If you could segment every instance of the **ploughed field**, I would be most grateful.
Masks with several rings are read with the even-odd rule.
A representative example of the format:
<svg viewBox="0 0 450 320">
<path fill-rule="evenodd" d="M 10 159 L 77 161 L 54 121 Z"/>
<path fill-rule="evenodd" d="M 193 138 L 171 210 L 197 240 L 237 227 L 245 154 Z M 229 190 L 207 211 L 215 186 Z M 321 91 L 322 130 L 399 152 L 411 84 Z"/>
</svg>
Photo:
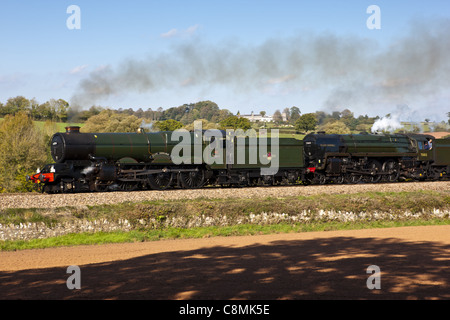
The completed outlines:
<svg viewBox="0 0 450 320">
<path fill-rule="evenodd" d="M 440 181 L 438 182 L 414 182 L 367 184 L 345 185 L 327 185 L 293 186 L 260 187 L 244 188 L 214 188 L 192 189 L 178 189 L 159 191 L 152 190 L 146 191 L 114 192 L 83 193 L 71 194 L 47 194 L 33 193 L 11 194 L 0 194 L 0 210 L 11 208 L 54 208 L 70 206 L 88 206 L 114 204 L 129 202 L 136 202 L 160 200 L 205 199 L 254 199 L 272 197 L 276 197 L 309 196 L 323 194 L 347 194 L 369 192 L 408 192 L 425 190 L 432 191 L 450 191 L 450 181 Z"/>
</svg>

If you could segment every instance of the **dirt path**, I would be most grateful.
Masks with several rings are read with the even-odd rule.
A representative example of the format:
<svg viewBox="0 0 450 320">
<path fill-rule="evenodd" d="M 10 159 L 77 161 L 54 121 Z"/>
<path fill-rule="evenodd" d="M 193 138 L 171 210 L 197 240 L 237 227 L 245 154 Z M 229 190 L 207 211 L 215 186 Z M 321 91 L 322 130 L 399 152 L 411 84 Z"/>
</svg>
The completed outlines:
<svg viewBox="0 0 450 320">
<path fill-rule="evenodd" d="M 450 299 L 450 226 L 429 226 L 347 231 L 338 231 L 235 237 L 224 237 L 190 240 L 167 240 L 155 242 L 31 250 L 12 252 L 0 252 L 0 299 Z M 81 270 L 81 289 L 69 290 L 65 284 L 69 276 L 66 272 L 69 265 L 78 265 Z M 366 282 L 371 275 L 367 273 L 367 267 L 377 265 L 381 271 L 381 289 L 368 290 Z"/>
</svg>

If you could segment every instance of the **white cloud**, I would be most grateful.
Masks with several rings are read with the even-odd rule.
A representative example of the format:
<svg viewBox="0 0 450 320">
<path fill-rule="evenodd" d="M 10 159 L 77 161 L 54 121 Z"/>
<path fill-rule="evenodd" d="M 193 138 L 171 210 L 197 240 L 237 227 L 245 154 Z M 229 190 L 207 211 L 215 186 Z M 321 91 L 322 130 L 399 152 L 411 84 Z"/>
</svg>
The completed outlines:
<svg viewBox="0 0 450 320">
<path fill-rule="evenodd" d="M 184 30 L 179 30 L 175 28 L 172 29 L 167 32 L 161 34 L 160 36 L 163 38 L 170 38 L 180 36 L 191 36 L 196 33 L 199 28 L 199 25 L 197 24 L 192 26 L 191 26 Z"/>
<path fill-rule="evenodd" d="M 199 25 L 197 23 L 196 25 L 190 26 L 190 27 L 186 29 L 185 33 L 188 35 L 192 35 L 199 29 Z"/>
<path fill-rule="evenodd" d="M 72 74 L 77 74 L 81 72 L 89 66 L 87 65 L 79 65 L 81 66 L 77 66 L 70 71 L 69 73 Z"/>
<path fill-rule="evenodd" d="M 168 38 L 176 36 L 178 33 L 177 29 L 171 29 L 171 30 L 165 33 L 161 34 L 161 37 L 166 38 Z"/>
</svg>

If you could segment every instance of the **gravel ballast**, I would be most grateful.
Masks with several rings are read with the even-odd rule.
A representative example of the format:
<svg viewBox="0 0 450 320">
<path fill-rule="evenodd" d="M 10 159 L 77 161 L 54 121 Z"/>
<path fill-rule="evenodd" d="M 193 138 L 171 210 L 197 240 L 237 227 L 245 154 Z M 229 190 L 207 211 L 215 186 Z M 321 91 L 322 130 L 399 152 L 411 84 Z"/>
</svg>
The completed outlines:
<svg viewBox="0 0 450 320">
<path fill-rule="evenodd" d="M 347 194 L 367 192 L 408 192 L 425 190 L 430 191 L 450 192 L 450 181 L 441 181 L 439 182 L 416 182 L 394 183 L 366 184 L 349 185 L 297 186 L 260 187 L 250 188 L 211 188 L 183 190 L 179 189 L 160 191 L 151 190 L 147 191 L 119 192 L 82 193 L 74 194 L 40 194 L 36 193 L 10 194 L 0 194 L 0 210 L 11 208 L 50 208 L 86 206 L 109 204 L 115 204 L 127 202 L 136 202 L 160 200 L 167 200 L 194 199 L 202 198 L 207 199 L 254 199 L 272 197 L 279 198 L 295 196 L 308 196 L 322 194 Z"/>
</svg>

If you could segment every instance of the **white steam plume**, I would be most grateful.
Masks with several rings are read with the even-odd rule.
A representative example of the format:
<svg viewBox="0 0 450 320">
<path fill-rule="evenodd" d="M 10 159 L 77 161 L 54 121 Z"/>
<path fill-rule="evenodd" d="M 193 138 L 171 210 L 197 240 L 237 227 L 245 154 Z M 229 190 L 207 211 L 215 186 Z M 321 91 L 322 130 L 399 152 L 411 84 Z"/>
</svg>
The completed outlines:
<svg viewBox="0 0 450 320">
<path fill-rule="evenodd" d="M 391 133 L 398 129 L 402 128 L 402 125 L 397 115 L 393 115 L 395 116 L 388 116 L 378 119 L 373 125 L 371 129 L 372 133 L 381 132 L 389 132 Z"/>
</svg>

